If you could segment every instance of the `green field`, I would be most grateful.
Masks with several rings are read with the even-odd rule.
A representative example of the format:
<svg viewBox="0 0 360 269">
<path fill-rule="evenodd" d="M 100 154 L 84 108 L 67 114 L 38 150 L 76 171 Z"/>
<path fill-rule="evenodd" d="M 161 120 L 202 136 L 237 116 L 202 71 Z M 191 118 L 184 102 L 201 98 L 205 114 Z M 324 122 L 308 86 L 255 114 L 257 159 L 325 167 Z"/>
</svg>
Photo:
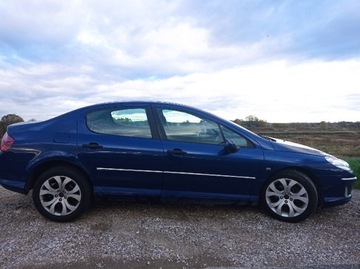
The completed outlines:
<svg viewBox="0 0 360 269">
<path fill-rule="evenodd" d="M 349 163 L 352 169 L 355 173 L 358 179 L 355 185 L 355 189 L 360 189 L 360 132 L 348 131 L 344 131 L 340 132 L 306 132 L 276 133 L 266 134 L 268 135 L 290 141 L 303 144 L 323 151 L 345 160 Z"/>
<path fill-rule="evenodd" d="M 356 183 L 355 182 L 355 187 L 356 189 L 360 189 L 360 157 L 345 157 L 344 160 L 346 160 L 350 165 L 352 169 L 355 173 L 358 179 Z"/>
<path fill-rule="evenodd" d="M 290 133 L 277 134 L 277 138 L 280 138 L 294 142 L 300 143 L 323 151 L 345 160 L 349 163 L 352 169 L 355 173 L 358 179 L 355 185 L 355 189 L 360 189 L 360 132 L 339 132 L 317 133 Z"/>
<path fill-rule="evenodd" d="M 324 130 L 320 124 L 298 124 L 271 124 L 271 128 L 269 128 L 269 124 L 263 127 L 247 127 L 256 133 L 290 141 L 306 145 L 318 149 L 347 161 L 351 167 L 358 179 L 355 185 L 355 189 L 360 189 L 360 130 L 358 123 L 349 123 L 341 125 L 328 124 L 328 130 Z"/>
</svg>

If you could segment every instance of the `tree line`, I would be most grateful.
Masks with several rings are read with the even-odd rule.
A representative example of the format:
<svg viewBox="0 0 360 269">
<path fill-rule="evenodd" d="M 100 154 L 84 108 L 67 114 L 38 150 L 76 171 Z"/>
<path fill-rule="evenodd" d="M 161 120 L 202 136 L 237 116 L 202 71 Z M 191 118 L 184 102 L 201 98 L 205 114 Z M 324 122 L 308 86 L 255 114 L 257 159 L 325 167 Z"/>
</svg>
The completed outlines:
<svg viewBox="0 0 360 269">
<path fill-rule="evenodd" d="M 254 131 L 282 131 L 309 130 L 333 131 L 338 130 L 360 130 L 360 122 L 340 122 L 332 123 L 323 121 L 319 123 L 270 123 L 257 117 L 253 115 L 249 115 L 243 119 L 236 119 L 232 122 Z M 24 122 L 23 118 L 15 114 L 9 114 L 2 117 L 0 123 L 0 139 L 6 131 L 7 126 L 11 124 L 20 122 Z"/>
<path fill-rule="evenodd" d="M 0 123 L 0 139 L 6 131 L 8 125 L 15 123 L 22 122 L 24 122 L 23 118 L 15 114 L 9 114 L 2 117 Z"/>
</svg>

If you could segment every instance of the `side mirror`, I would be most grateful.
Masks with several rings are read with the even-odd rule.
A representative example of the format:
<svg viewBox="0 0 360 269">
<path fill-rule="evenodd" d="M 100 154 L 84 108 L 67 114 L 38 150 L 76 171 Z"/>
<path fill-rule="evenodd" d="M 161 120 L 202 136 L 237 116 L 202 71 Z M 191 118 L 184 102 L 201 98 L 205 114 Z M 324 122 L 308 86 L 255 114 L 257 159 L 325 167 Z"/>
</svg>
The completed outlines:
<svg viewBox="0 0 360 269">
<path fill-rule="evenodd" d="M 234 153 L 238 151 L 238 148 L 234 142 L 230 139 L 226 139 L 224 148 L 226 153 L 229 154 Z"/>
</svg>

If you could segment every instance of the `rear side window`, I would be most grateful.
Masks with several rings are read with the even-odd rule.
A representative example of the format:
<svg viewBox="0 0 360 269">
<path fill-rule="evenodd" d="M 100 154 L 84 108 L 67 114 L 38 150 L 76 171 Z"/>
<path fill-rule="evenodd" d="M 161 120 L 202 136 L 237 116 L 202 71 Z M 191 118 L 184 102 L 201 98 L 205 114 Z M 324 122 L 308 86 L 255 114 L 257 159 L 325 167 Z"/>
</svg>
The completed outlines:
<svg viewBox="0 0 360 269">
<path fill-rule="evenodd" d="M 124 109 L 108 109 L 95 111 L 88 113 L 86 117 L 86 121 L 88 128 L 92 131 L 97 133 L 104 134 L 122 136 L 144 138 L 152 138 L 151 131 L 146 112 L 145 108 L 128 108 Z"/>
</svg>

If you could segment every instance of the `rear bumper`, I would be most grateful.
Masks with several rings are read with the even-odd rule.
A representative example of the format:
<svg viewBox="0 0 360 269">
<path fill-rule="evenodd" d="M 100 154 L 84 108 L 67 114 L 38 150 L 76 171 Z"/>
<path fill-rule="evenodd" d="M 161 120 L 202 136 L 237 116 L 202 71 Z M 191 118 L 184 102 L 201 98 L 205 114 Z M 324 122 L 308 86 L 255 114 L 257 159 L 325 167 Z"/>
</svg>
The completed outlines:
<svg viewBox="0 0 360 269">
<path fill-rule="evenodd" d="M 23 194 L 27 194 L 29 192 L 26 190 L 26 186 L 24 181 L 8 180 L 4 179 L 0 179 L 0 185 L 6 189 Z"/>
<path fill-rule="evenodd" d="M 9 190 L 23 194 L 27 194 L 29 191 L 26 184 L 27 180 L 26 179 L 27 167 L 30 161 L 34 156 L 34 154 L 26 152 L 25 153 L 21 152 L 16 152 L 12 151 L 6 152 L 0 152 L 0 185 Z"/>
</svg>

